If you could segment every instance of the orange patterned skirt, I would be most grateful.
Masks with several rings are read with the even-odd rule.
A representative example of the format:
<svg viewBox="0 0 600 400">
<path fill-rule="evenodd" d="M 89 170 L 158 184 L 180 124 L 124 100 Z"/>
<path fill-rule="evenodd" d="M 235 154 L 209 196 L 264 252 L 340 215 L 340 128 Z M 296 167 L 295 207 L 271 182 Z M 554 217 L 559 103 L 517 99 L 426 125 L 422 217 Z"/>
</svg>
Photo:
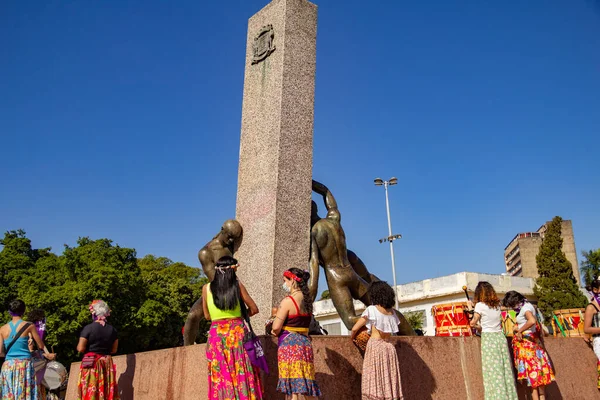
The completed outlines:
<svg viewBox="0 0 600 400">
<path fill-rule="evenodd" d="M 526 382 L 528 386 L 535 388 L 547 385 L 555 380 L 554 372 L 547 353 L 540 340 L 538 332 L 523 334 L 523 340 L 518 340 L 515 335 L 512 342 L 514 354 L 515 367 L 517 370 L 517 380 Z"/>
</svg>

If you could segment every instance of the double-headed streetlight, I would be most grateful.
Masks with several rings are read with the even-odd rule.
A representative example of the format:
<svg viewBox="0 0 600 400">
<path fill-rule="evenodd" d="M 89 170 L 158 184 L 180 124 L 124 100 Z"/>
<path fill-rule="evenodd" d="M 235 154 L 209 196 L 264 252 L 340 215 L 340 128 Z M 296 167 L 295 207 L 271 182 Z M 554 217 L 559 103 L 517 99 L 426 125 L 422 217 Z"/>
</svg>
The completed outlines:
<svg viewBox="0 0 600 400">
<path fill-rule="evenodd" d="M 388 186 L 395 185 L 398 183 L 398 179 L 395 177 L 393 177 L 388 180 L 390 181 L 385 181 L 380 178 L 373 179 L 376 186 L 384 186 L 385 191 L 386 203 L 387 216 L 388 224 L 388 236 L 379 240 L 380 243 L 389 242 L 390 246 L 391 257 L 392 267 L 393 279 L 395 298 L 395 308 L 398 309 L 399 307 L 398 298 L 396 288 L 396 274 L 394 252 L 393 245 L 393 241 L 401 238 L 402 236 L 399 234 L 393 235 L 392 232 L 390 212 L 388 193 Z"/>
</svg>

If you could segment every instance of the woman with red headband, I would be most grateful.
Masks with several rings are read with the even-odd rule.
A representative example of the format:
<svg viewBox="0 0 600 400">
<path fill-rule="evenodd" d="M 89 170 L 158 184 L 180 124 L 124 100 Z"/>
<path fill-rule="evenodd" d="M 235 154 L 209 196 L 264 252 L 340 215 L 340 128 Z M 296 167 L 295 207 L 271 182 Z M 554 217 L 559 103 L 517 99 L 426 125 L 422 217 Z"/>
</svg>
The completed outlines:
<svg viewBox="0 0 600 400">
<path fill-rule="evenodd" d="M 310 297 L 308 286 L 310 275 L 308 271 L 304 271 L 297 268 L 291 268 L 284 272 L 283 289 L 290 294 L 283 299 L 277 312 L 272 328 L 272 335 L 279 336 L 278 359 L 279 379 L 277 387 L 278 391 L 286 395 L 286 400 L 296 400 L 301 393 L 306 399 L 314 399 L 322 394 L 315 379 L 314 357 L 311 342 L 308 336 L 309 327 L 311 322 L 313 306 Z"/>
</svg>

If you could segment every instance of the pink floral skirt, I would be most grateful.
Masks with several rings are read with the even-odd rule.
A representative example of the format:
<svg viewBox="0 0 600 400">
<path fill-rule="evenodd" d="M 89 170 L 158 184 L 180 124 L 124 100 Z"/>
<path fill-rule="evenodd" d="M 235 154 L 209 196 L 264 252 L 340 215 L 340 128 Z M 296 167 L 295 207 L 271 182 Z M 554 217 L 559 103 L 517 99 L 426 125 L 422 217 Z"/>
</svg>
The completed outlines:
<svg viewBox="0 0 600 400">
<path fill-rule="evenodd" d="M 208 336 L 206 354 L 208 362 L 208 400 L 262 400 L 262 388 L 258 368 L 253 367 L 243 345 L 243 338 L 246 330 L 244 321 L 240 318 L 213 321 Z"/>
<path fill-rule="evenodd" d="M 403 399 L 401 387 L 401 381 L 399 363 L 395 347 L 392 343 L 382 339 L 375 339 L 371 338 L 367 343 L 363 364 L 362 377 L 362 400 L 399 400 Z"/>
</svg>

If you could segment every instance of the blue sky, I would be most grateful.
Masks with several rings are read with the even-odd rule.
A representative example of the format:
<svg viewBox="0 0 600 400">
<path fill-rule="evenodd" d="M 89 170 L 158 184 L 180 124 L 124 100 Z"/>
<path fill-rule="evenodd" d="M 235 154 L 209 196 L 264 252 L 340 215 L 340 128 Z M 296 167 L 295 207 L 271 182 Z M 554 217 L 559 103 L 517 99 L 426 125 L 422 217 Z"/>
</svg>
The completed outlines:
<svg viewBox="0 0 600 400">
<path fill-rule="evenodd" d="M 395 248 L 399 284 L 462 271 L 503 273 L 503 249 L 517 232 L 534 230 L 557 214 L 573 221 L 577 250 L 600 248 L 599 173 L 600 118 L 600 5 L 595 0 L 478 2 L 472 1 L 373 2 L 328 0 L 319 4 L 313 176 L 330 187 L 339 203 L 349 244 L 376 274 L 391 281 L 389 247 L 376 241 L 387 234 L 384 191 L 372 185 L 373 178 L 397 176 L 400 183 L 390 189 L 393 231 L 404 236 Z M 0 197 L 0 230 L 24 228 L 36 247 L 74 245 L 78 236 L 107 237 L 124 246 L 136 248 L 140 256 L 150 253 L 199 266 L 196 253 L 235 212 L 235 202 L 247 19 L 268 2 L 255 0 L 209 2 L 187 1 L 41 2 L 5 2 L 0 13 L 0 116 L 2 193 Z"/>
</svg>

